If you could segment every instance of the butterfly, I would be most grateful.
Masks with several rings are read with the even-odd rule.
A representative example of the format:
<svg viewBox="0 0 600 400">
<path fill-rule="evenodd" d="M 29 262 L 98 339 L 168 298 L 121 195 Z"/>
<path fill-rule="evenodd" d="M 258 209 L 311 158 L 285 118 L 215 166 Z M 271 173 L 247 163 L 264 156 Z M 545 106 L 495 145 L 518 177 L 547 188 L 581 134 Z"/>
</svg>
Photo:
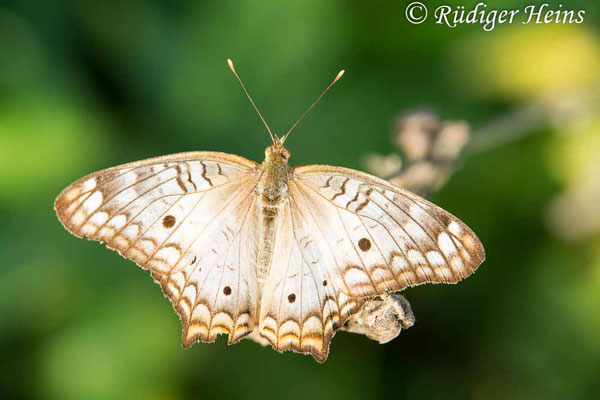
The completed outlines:
<svg viewBox="0 0 600 400">
<path fill-rule="evenodd" d="M 196 342 L 214 342 L 219 334 L 227 334 L 229 345 L 251 335 L 268 343 L 276 350 L 311 354 L 319 362 L 326 361 L 332 337 L 369 299 L 425 283 L 455 283 L 473 273 L 485 258 L 484 248 L 472 230 L 454 216 L 419 196 L 366 173 L 342 167 L 324 165 L 288 166 L 290 152 L 283 146 L 291 131 L 342 75 L 342 70 L 284 136 L 273 135 L 231 63 L 228 59 L 229 66 L 266 127 L 272 141 L 261 164 L 236 155 L 217 152 L 191 152 L 169 155 L 126 164 L 93 173 L 74 182 L 60 193 L 55 202 L 55 210 L 64 227 L 74 235 L 102 242 L 150 272 L 179 315 L 182 323 L 182 345 L 187 348 Z"/>
</svg>

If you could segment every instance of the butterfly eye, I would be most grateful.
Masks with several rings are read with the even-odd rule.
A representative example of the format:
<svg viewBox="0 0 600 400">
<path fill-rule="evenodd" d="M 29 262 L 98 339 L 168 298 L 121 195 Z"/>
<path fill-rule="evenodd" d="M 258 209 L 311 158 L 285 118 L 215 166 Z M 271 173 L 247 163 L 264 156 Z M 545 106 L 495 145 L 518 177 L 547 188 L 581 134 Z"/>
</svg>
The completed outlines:
<svg viewBox="0 0 600 400">
<path fill-rule="evenodd" d="M 288 159 L 289 157 L 289 153 L 287 149 L 283 149 L 280 153 L 280 157 L 284 159 Z"/>
</svg>

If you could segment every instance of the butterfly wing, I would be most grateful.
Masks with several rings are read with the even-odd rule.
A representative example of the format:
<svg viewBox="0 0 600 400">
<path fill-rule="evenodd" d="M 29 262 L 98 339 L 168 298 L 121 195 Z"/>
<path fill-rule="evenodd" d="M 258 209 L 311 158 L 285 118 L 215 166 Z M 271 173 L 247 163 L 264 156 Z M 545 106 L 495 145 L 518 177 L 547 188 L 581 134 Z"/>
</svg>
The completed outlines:
<svg viewBox="0 0 600 400">
<path fill-rule="evenodd" d="M 332 336 L 369 297 L 428 282 L 456 282 L 472 273 L 484 259 L 483 247 L 473 232 L 454 216 L 421 198 L 370 175 L 349 169 L 326 166 L 306 166 L 293 169 L 289 181 L 289 200 L 283 209 L 275 246 L 272 265 L 262 293 L 259 329 L 259 334 L 278 351 L 290 350 L 312 354 L 317 361 L 326 361 Z"/>
<path fill-rule="evenodd" d="M 330 270 L 324 266 L 320 248 L 315 241 L 314 225 L 304 204 L 296 204 L 292 197 L 281 211 L 281 221 L 277 232 L 272 265 L 262 290 L 259 332 L 260 336 L 268 341 L 278 351 L 292 350 L 301 353 L 310 353 L 318 362 L 324 362 L 328 354 L 330 341 L 335 333 L 362 304 L 362 300 L 349 298 L 346 294 L 338 290 L 334 285 Z"/>
<path fill-rule="evenodd" d="M 350 297 L 366 297 L 401 290 L 407 287 L 427 283 L 454 283 L 470 275 L 484 260 L 485 254 L 482 244 L 474 233 L 463 223 L 451 214 L 420 197 L 373 176 L 350 169 L 329 166 L 313 165 L 295 168 L 290 179 L 290 196 L 295 203 L 304 205 L 309 214 L 311 228 L 311 238 L 319 248 L 319 263 L 328 270 L 336 287 Z"/>
<path fill-rule="evenodd" d="M 103 170 L 80 179 L 65 189 L 56 199 L 55 209 L 61 222 L 74 235 L 102 242 L 145 269 L 149 269 L 180 316 L 183 327 L 182 344 L 187 347 L 197 341 L 214 341 L 218 333 L 228 333 L 231 344 L 253 331 L 258 293 L 255 263 L 256 234 L 251 223 L 256 211 L 256 200 L 253 192 L 259 178 L 257 164 L 241 157 L 221 153 L 193 152 L 160 157 Z"/>
</svg>

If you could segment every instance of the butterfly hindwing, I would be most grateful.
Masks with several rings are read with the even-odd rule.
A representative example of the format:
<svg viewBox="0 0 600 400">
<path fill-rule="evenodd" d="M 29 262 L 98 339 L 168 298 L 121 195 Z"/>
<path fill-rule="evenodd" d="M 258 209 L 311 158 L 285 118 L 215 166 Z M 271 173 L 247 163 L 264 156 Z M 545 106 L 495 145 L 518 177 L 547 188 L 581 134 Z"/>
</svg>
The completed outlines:
<svg viewBox="0 0 600 400">
<path fill-rule="evenodd" d="M 317 361 L 322 362 L 327 358 L 330 342 L 334 334 L 361 305 L 363 300 L 349 298 L 346 294 L 338 290 L 325 264 L 325 259 L 320 248 L 315 240 L 314 227 L 311 220 L 307 218 L 307 211 L 303 205 L 297 205 L 292 197 L 282 210 L 281 221 L 277 234 L 272 266 L 262 291 L 259 333 L 278 351 L 292 350 L 301 353 L 310 353 Z"/>
<path fill-rule="evenodd" d="M 470 275 L 484 261 L 485 253 L 480 241 L 466 225 L 446 211 L 417 196 L 370 175 L 345 168 L 316 165 L 295 168 L 290 179 L 290 197 L 297 203 L 304 203 L 312 219 L 313 233 L 311 238 L 319 244 L 322 257 L 327 260 L 325 264 L 338 289 L 352 297 L 366 297 L 401 290 L 407 287 L 429 282 L 436 283 L 454 283 Z"/>
<path fill-rule="evenodd" d="M 180 316 L 183 324 L 183 344 L 187 347 L 197 340 L 213 341 L 219 333 L 228 333 L 230 342 L 236 341 L 253 331 L 258 293 L 256 278 L 253 217 L 256 212 L 256 203 L 253 191 L 258 181 L 259 173 L 256 163 L 243 158 L 222 153 L 194 152 L 161 157 L 124 165 L 97 172 L 77 181 L 65 189 L 56 199 L 55 208 L 61 222 L 74 235 L 99 241 L 152 272 L 153 278 L 158 282 Z"/>
</svg>

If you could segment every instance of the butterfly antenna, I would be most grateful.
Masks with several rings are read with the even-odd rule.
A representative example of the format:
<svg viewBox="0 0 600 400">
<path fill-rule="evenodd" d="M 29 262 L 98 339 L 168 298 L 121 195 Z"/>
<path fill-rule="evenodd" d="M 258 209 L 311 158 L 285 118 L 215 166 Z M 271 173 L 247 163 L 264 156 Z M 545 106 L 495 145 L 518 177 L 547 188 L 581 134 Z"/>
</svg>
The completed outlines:
<svg viewBox="0 0 600 400">
<path fill-rule="evenodd" d="M 291 127 L 281 140 L 282 145 L 292 131 L 300 122 L 312 109 L 321 99 L 325 94 L 343 75 L 345 71 L 341 70 L 330 84 L 323 91 L 313 103 L 300 117 Z"/>
<path fill-rule="evenodd" d="M 275 138 L 273 134 L 265 120 L 247 90 L 244 84 L 237 73 L 231 59 L 227 59 L 228 64 L 233 73 L 239 82 L 249 100 L 262 121 L 266 128 L 274 144 L 276 142 Z"/>
</svg>

